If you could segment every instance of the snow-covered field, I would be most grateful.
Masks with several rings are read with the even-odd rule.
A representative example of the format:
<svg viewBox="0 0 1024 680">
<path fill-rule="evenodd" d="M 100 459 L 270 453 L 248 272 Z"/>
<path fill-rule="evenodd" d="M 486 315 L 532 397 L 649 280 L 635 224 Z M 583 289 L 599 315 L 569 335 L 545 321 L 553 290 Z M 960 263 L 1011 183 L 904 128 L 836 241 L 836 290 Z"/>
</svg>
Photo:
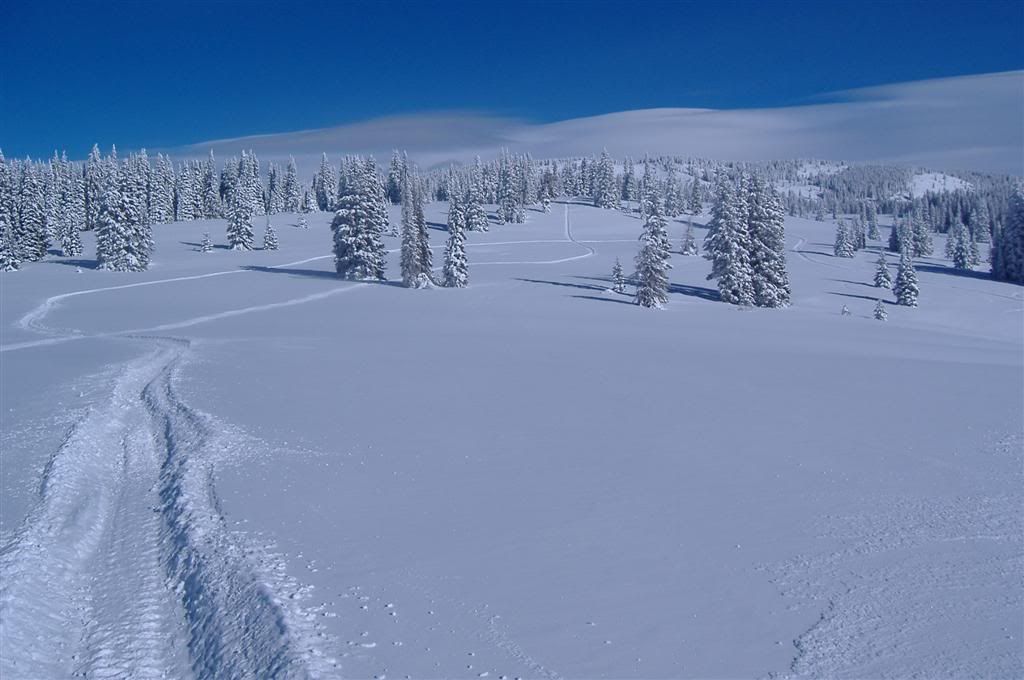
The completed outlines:
<svg viewBox="0 0 1024 680">
<path fill-rule="evenodd" d="M 620 213 L 557 203 L 549 215 L 530 210 L 528 222 L 469 235 L 470 288 L 417 291 L 390 284 L 340 282 L 333 273 L 327 214 L 314 214 L 306 231 L 289 216 L 275 217 L 280 251 L 196 253 L 204 230 L 223 243 L 223 220 L 158 226 L 153 264 L 146 273 L 120 275 L 56 257 L 1 277 L 0 677 L 12 678 L 202 676 L 666 678 L 673 677 L 1021 677 L 1024 673 L 1024 473 L 1024 289 L 955 271 L 938 257 L 919 260 L 920 308 L 888 306 L 888 321 L 872 320 L 874 252 L 831 258 L 833 224 L 787 219 L 792 306 L 782 310 L 743 310 L 717 301 L 703 258 L 673 256 L 671 304 L 663 312 L 643 309 L 607 289 L 614 258 L 631 264 L 641 223 Z M 443 246 L 445 205 L 431 203 L 432 242 Z M 685 225 L 673 221 L 671 235 L 677 247 Z"/>
</svg>

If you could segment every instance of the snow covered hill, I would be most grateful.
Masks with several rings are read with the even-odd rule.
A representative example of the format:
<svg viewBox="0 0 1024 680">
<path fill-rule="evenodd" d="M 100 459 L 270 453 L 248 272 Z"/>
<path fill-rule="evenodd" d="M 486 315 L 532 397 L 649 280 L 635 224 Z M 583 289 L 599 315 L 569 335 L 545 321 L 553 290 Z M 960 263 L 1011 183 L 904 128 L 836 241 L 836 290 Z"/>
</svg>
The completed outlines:
<svg viewBox="0 0 1024 680">
<path fill-rule="evenodd" d="M 278 675 L 282 677 L 1021 677 L 1022 641 L 1024 290 L 979 274 L 956 272 L 942 258 L 919 259 L 920 308 L 895 307 L 891 293 L 871 286 L 875 253 L 831 257 L 834 224 L 791 218 L 785 223 L 793 304 L 790 308 L 742 310 L 718 301 L 702 258 L 674 255 L 667 310 L 642 310 L 608 288 L 616 257 L 630 270 L 641 224 L 624 213 L 556 202 L 550 215 L 530 209 L 527 222 L 469 234 L 470 287 L 413 291 L 390 283 L 340 282 L 333 272 L 327 214 L 315 213 L 304 230 L 291 215 L 273 217 L 282 249 L 242 253 L 224 249 L 224 220 L 159 225 L 152 266 L 141 274 L 97 271 L 90 258 L 53 258 L 1 275 L 0 675 L 6 678 Z M 443 244 L 446 205 L 434 202 L 427 210 L 433 247 Z M 890 312 L 885 323 L 870 318 L 879 297 Z M 196 251 L 206 230 L 218 245 L 208 254 Z M 686 223 L 676 220 L 669 235 L 677 245 Z"/>
</svg>

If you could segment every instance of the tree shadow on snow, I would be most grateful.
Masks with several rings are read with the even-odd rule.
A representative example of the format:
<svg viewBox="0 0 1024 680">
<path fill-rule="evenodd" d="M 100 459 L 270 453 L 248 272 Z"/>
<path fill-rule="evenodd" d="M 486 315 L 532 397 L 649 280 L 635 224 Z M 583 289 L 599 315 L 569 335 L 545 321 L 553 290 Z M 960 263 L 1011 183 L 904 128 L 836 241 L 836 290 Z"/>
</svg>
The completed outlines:
<svg viewBox="0 0 1024 680">
<path fill-rule="evenodd" d="M 97 260 L 91 259 L 63 259 L 59 260 L 47 260 L 44 262 L 55 264 L 78 267 L 85 269 L 98 269 L 99 263 Z"/>
<path fill-rule="evenodd" d="M 321 278 L 336 280 L 341 280 L 336 273 L 337 272 L 322 270 L 291 268 L 282 268 L 254 265 L 244 265 L 240 268 L 247 271 L 281 274 L 287 274 L 298 277 Z"/>
<path fill-rule="evenodd" d="M 430 229 L 447 232 L 448 230 L 447 225 L 442 223 L 426 221 L 426 226 Z"/>
<path fill-rule="evenodd" d="M 603 291 L 608 288 L 605 286 L 599 286 L 591 284 L 582 284 L 544 280 L 540 280 L 524 278 L 517 278 L 513 280 L 519 281 L 563 287 L 577 288 L 577 289 L 597 291 Z M 576 277 L 579 278 L 587 278 L 585 277 Z"/>
<path fill-rule="evenodd" d="M 889 304 L 882 295 L 874 296 L 857 295 L 855 294 L 841 293 L 833 291 L 828 291 L 829 294 L 838 296 L 865 300 L 875 302 L 881 298 L 885 304 Z M 881 292 L 887 289 L 879 289 Z"/>
<path fill-rule="evenodd" d="M 178 241 L 182 245 L 191 246 L 197 250 L 201 250 L 203 244 L 194 242 Z M 223 244 L 213 244 L 212 247 L 213 249 L 226 250 L 230 250 L 230 246 Z"/>
<path fill-rule="evenodd" d="M 941 265 L 934 265 L 918 263 L 915 267 L 918 272 L 935 273 L 946 274 L 961 277 L 982 280 L 993 280 L 991 273 L 986 271 L 964 270 L 957 269 L 953 267 Z"/>
<path fill-rule="evenodd" d="M 873 283 L 868 283 L 860 281 L 856 281 L 840 279 L 828 279 L 829 281 L 847 283 L 847 284 L 864 286 L 872 288 L 876 288 Z"/>
<path fill-rule="evenodd" d="M 247 271 L 252 271 L 265 273 L 286 274 L 296 277 L 303 277 L 323 279 L 327 279 L 339 282 L 349 281 L 353 283 L 364 283 L 387 286 L 398 287 L 404 287 L 401 281 L 379 280 L 352 280 L 339 277 L 335 271 L 307 269 L 274 267 L 254 265 L 245 265 L 240 268 Z"/>
<path fill-rule="evenodd" d="M 572 295 L 571 298 L 606 302 L 622 304 L 633 306 L 635 304 L 632 299 L 627 297 L 617 298 L 603 297 L 588 295 Z"/>
</svg>

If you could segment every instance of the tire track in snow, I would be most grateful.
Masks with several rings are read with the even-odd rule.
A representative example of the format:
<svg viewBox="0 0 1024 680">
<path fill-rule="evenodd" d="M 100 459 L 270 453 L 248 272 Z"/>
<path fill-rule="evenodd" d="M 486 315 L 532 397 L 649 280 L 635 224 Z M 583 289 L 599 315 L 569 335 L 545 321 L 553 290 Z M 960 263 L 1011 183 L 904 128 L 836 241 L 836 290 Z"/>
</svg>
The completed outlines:
<svg viewBox="0 0 1024 680">
<path fill-rule="evenodd" d="M 119 337 L 157 344 L 155 349 L 123 366 L 108 401 L 94 406 L 76 422 L 44 470 L 40 500 L 10 541 L 0 549 L 0 651 L 0 676 L 14 678 L 65 677 L 300 677 L 337 670 L 335 661 L 318 650 L 319 630 L 301 608 L 278 597 L 229 531 L 220 512 L 212 479 L 215 450 L 243 450 L 242 442 L 220 439 L 210 419 L 191 410 L 176 394 L 172 379 L 191 351 L 188 340 L 117 333 L 93 337 Z M 59 339 L 63 333 L 41 323 L 56 301 L 52 298 L 25 316 L 26 326 Z M 293 304 L 354 289 L 358 284 L 295 300 Z M 242 313 L 231 309 L 218 317 Z"/>
</svg>

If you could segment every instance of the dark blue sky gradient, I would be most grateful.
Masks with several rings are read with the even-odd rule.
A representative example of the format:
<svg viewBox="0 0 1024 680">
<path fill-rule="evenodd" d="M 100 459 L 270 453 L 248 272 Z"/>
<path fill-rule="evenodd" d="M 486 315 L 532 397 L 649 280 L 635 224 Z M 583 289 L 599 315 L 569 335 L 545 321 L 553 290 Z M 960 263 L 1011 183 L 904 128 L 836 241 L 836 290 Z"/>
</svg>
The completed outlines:
<svg viewBox="0 0 1024 680">
<path fill-rule="evenodd" d="M 1019 0 L 803 2 L 633 2 L 350 2 L 194 2 L 189 0 L 106 3 L 0 0 L 4 58 L 0 60 L 0 146 L 7 156 L 47 155 L 56 147 L 82 158 L 94 141 L 105 147 L 165 147 L 219 138 L 330 126 L 384 115 L 439 110 L 473 110 L 542 122 L 623 110 L 656 107 L 750 108 L 799 104 L 825 92 L 894 82 L 1024 68 L 1024 3 Z"/>
</svg>

